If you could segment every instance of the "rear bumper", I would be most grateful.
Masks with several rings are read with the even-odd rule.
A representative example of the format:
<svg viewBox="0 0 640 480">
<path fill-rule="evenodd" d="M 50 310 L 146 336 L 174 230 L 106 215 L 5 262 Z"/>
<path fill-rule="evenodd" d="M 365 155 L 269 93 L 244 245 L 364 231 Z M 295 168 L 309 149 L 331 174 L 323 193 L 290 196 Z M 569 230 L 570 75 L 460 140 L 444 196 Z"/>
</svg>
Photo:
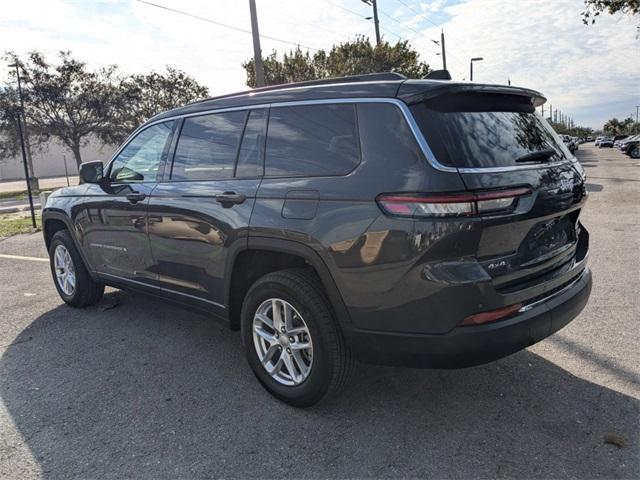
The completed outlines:
<svg viewBox="0 0 640 480">
<path fill-rule="evenodd" d="M 579 314 L 587 303 L 591 291 L 592 277 L 590 270 L 586 267 L 579 279 L 569 287 L 546 300 L 538 303 L 532 308 L 506 320 L 478 326 L 457 327 L 445 334 L 436 335 L 360 330 L 346 330 L 345 334 L 356 357 L 363 362 L 376 364 L 434 368 L 459 368 L 482 364 L 498 359 L 530 346 L 563 328 Z"/>
</svg>

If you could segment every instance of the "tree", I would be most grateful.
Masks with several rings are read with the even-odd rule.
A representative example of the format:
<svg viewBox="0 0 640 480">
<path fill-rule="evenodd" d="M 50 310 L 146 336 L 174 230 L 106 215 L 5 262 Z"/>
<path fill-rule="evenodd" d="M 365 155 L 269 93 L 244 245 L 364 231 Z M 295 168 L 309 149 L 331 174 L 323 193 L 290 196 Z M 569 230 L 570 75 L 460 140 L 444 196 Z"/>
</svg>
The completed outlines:
<svg viewBox="0 0 640 480">
<path fill-rule="evenodd" d="M 582 12 L 583 20 L 584 24 L 591 24 L 595 23 L 596 19 L 601 13 L 606 12 L 612 15 L 617 13 L 633 15 L 637 15 L 640 14 L 640 0 L 584 0 L 586 10 Z"/>
<path fill-rule="evenodd" d="M 420 61 L 418 52 L 412 49 L 407 41 L 400 41 L 393 45 L 384 40 L 380 45 L 373 46 L 368 38 L 358 37 L 353 41 L 334 45 L 328 53 L 321 49 L 312 55 L 307 52 L 303 53 L 299 47 L 284 54 L 281 61 L 275 51 L 263 59 L 266 85 L 271 85 L 342 76 L 384 72 L 397 72 L 412 78 L 423 78 L 430 70 L 428 64 Z M 252 58 L 242 64 L 247 74 L 247 85 L 255 88 L 255 66 Z"/>
<path fill-rule="evenodd" d="M 639 126 L 632 117 L 629 117 L 622 121 L 621 121 L 616 118 L 613 118 L 607 121 L 603 126 L 603 130 L 605 134 L 610 135 L 629 135 L 638 131 Z"/>
<path fill-rule="evenodd" d="M 128 133 L 148 119 L 161 112 L 169 110 L 203 98 L 208 97 L 208 88 L 197 83 L 194 78 L 177 69 L 167 66 L 165 75 L 154 71 L 146 74 L 137 74 L 127 77 L 123 83 L 124 93 L 129 106 L 125 111 L 121 112 Z"/>
<path fill-rule="evenodd" d="M 22 80 L 26 122 L 32 146 L 42 145 L 51 138 L 58 139 L 71 151 L 78 165 L 82 162 L 81 149 L 92 136 L 107 144 L 121 143 L 142 121 L 160 112 L 200 98 L 207 94 L 207 89 L 179 70 L 168 68 L 166 75 L 154 72 L 145 75 L 119 76 L 115 65 L 90 72 L 84 62 L 74 59 L 69 52 L 59 52 L 59 63 L 50 64 L 41 53 L 34 51 L 23 61 L 13 53 L 6 54 L 4 58 L 19 65 Z M 11 86 L 0 93 L 0 135 L 0 152 L 12 157 L 17 151 L 15 120 L 19 105 L 15 86 L 15 72 L 10 72 Z"/>
<path fill-rule="evenodd" d="M 56 65 L 49 64 L 40 52 L 31 52 L 24 63 L 16 54 L 9 54 L 4 57 L 19 65 L 23 88 L 26 121 L 31 142 L 37 145 L 45 142 L 51 137 L 58 139 L 70 149 L 79 165 L 81 161 L 80 148 L 87 142 L 90 134 L 106 140 L 111 140 L 117 111 L 124 108 L 119 79 L 115 76 L 116 66 L 110 66 L 93 73 L 87 70 L 85 64 L 72 58 L 69 52 L 59 52 L 60 63 Z M 12 86 L 8 93 L 13 99 L 17 98 Z M 6 142 L 10 146 L 16 142 L 9 138 Z M 15 80 L 15 72 L 11 72 L 11 76 Z"/>
</svg>

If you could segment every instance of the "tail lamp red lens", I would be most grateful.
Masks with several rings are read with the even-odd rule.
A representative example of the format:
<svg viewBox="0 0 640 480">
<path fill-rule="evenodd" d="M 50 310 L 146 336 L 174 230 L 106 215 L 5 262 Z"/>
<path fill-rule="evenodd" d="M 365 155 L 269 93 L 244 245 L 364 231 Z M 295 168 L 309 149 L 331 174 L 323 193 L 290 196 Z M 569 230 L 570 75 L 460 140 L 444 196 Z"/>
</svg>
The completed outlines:
<svg viewBox="0 0 640 480">
<path fill-rule="evenodd" d="M 493 310 L 472 315 L 464 319 L 459 325 L 466 326 L 479 325 L 496 321 L 510 316 L 516 313 L 522 308 L 523 304 L 520 303 Z"/>
<path fill-rule="evenodd" d="M 531 194 L 531 189 L 522 187 L 513 189 L 478 192 L 467 192 L 451 194 L 381 194 L 377 199 L 378 204 L 385 213 L 395 216 L 408 217 L 448 217 L 471 216 L 476 214 L 506 212 L 514 209 L 519 197 Z"/>
</svg>

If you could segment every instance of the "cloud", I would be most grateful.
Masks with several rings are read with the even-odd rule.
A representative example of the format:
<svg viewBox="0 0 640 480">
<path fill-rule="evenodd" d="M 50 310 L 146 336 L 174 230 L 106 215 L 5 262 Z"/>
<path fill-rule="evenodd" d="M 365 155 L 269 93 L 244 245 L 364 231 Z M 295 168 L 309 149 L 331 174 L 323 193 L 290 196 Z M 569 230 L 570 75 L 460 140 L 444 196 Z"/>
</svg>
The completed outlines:
<svg viewBox="0 0 640 480">
<path fill-rule="evenodd" d="M 595 25 L 586 26 L 582 23 L 580 13 L 584 8 L 582 0 L 531 0 L 526 2 L 510 0 L 469 0 L 444 9 L 450 19 L 441 25 L 446 33 L 447 57 L 448 65 L 457 79 L 469 77 L 469 58 L 480 55 L 485 60 L 474 65 L 474 81 L 505 84 L 510 78 L 514 85 L 526 86 L 543 92 L 552 104 L 573 117 L 576 122 L 599 128 L 609 115 L 603 107 L 609 104 L 618 109 L 620 102 L 629 102 L 627 110 L 632 111 L 640 98 L 640 81 L 639 43 L 636 37 L 637 18 L 604 15 L 599 17 Z M 440 30 L 432 26 L 421 31 L 426 37 L 433 38 Z M 423 38 L 416 44 L 426 48 L 428 42 Z"/>
<path fill-rule="evenodd" d="M 399 2 L 379 2 L 380 9 L 400 22 L 381 16 L 385 37 L 395 41 L 392 31 L 410 40 L 432 67 L 440 67 L 439 47 L 429 39 L 439 39 L 441 29 L 428 22 L 426 18 L 443 27 L 446 33 L 448 66 L 456 80 L 468 77 L 468 61 L 471 56 L 482 56 L 485 60 L 476 65 L 474 75 L 478 82 L 505 83 L 510 78 L 514 84 L 541 90 L 554 105 L 571 115 L 578 122 L 598 127 L 608 118 L 607 105 L 619 116 L 628 115 L 639 102 L 640 65 L 636 27 L 637 19 L 604 15 L 592 26 L 582 25 L 583 0 L 442 0 L 424 1 L 404 0 L 418 15 Z M 245 89 L 245 73 L 240 64 L 253 56 L 251 35 L 149 6 L 133 0 L 90 2 L 63 0 L 21 0 L 17 2 L 4 2 L 0 19 L 0 46 L 21 53 L 37 48 L 53 56 L 58 50 L 69 50 L 93 67 L 118 64 L 125 73 L 141 72 L 170 65 L 184 70 L 209 87 L 213 95 Z M 317 48 L 326 48 L 361 34 L 373 37 L 373 24 L 344 9 L 370 16 L 370 7 L 357 0 L 257 0 L 261 34 Z M 189 12 L 243 29 L 250 29 L 248 1 L 152 0 L 160 4 Z M 288 50 L 294 46 L 262 38 L 263 53 Z M 6 75 L 6 66 L 0 63 L 0 78 Z"/>
<path fill-rule="evenodd" d="M 0 44 L 4 49 L 24 53 L 36 48 L 52 56 L 59 50 L 69 50 L 92 66 L 118 64 L 124 72 L 139 72 L 151 69 L 163 69 L 166 64 L 182 69 L 210 87 L 211 93 L 218 94 L 245 89 L 246 76 L 241 66 L 242 62 L 253 57 L 251 35 L 157 8 L 133 0 L 94 3 L 57 0 L 22 0 L 3 5 L 3 13 L 0 19 Z M 275 49 L 280 52 L 294 48 L 296 43 L 318 48 L 327 48 L 336 43 L 354 38 L 358 34 L 373 34 L 372 24 L 327 3 L 308 0 L 265 0 L 257 2 L 261 34 L 292 41 L 294 45 L 263 38 L 261 42 L 265 55 Z M 188 12 L 246 30 L 250 30 L 248 1 L 216 2 L 192 0 L 156 0 L 158 4 Z M 0 64 L 0 76 L 7 71 L 5 66 Z M 353 7 L 366 12 L 366 7 Z"/>
</svg>

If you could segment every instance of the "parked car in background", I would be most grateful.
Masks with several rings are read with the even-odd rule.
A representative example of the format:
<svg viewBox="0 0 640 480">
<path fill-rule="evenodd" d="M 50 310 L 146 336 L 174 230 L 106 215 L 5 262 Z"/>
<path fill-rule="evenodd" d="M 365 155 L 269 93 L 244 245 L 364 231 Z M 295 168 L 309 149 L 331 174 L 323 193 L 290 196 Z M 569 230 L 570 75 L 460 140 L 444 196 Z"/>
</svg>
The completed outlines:
<svg viewBox="0 0 640 480">
<path fill-rule="evenodd" d="M 629 135 L 617 135 L 613 137 L 613 147 L 619 148 L 622 141 L 623 141 L 628 138 L 629 138 Z"/>
<path fill-rule="evenodd" d="M 577 138 L 564 134 L 563 133 L 560 137 L 565 145 L 571 153 L 575 152 L 578 148 Z"/>
<path fill-rule="evenodd" d="M 98 303 L 106 285 L 145 292 L 197 308 L 240 331 L 248 363 L 260 383 L 276 398 L 298 407 L 311 406 L 346 384 L 355 359 L 380 364 L 420 367 L 459 368 L 492 361 L 532 345 L 564 327 L 580 313 L 589 298 L 592 282 L 588 262 L 589 234 L 579 220 L 587 199 L 584 170 L 536 109 L 546 101 L 539 92 L 523 88 L 424 79 L 412 81 L 398 74 L 376 74 L 271 87 L 205 100 L 159 114 L 139 127 L 106 165 L 98 160 L 80 165 L 81 185 L 59 189 L 49 197 L 41 217 L 54 285 L 63 301 L 76 308 Z"/>
<path fill-rule="evenodd" d="M 593 137 L 591 136 L 587 136 L 586 139 L 587 142 L 589 142 L 593 141 Z"/>
<path fill-rule="evenodd" d="M 602 136 L 597 136 L 595 142 L 595 146 L 599 146 L 600 144 L 600 143 L 604 137 Z"/>
<path fill-rule="evenodd" d="M 640 158 L 640 135 L 636 135 L 631 137 L 622 143 L 620 150 L 624 153 L 632 158 L 636 159 Z"/>
<path fill-rule="evenodd" d="M 600 141 L 598 145 L 599 147 L 600 148 L 612 148 L 613 146 L 613 137 L 604 136 Z"/>
</svg>

